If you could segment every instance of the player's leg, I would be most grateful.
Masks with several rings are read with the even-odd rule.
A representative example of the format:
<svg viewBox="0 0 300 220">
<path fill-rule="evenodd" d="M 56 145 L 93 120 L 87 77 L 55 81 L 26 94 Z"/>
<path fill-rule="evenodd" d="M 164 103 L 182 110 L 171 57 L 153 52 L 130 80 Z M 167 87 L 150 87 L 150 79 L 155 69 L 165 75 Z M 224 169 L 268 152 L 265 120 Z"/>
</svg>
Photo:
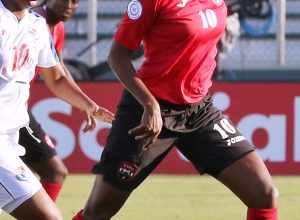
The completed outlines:
<svg viewBox="0 0 300 220">
<path fill-rule="evenodd" d="M 67 169 L 59 156 L 57 156 L 54 147 L 54 145 L 49 137 L 43 130 L 39 124 L 29 112 L 30 118 L 30 127 L 20 129 L 20 137 L 19 141 L 20 145 L 24 146 L 26 150 L 26 156 L 21 157 L 23 161 L 37 173 L 44 188 L 51 198 L 55 201 L 61 189 L 64 180 L 68 173 Z"/>
<path fill-rule="evenodd" d="M 96 167 L 95 172 L 102 173 L 97 175 L 92 191 L 83 212 L 85 220 L 107 220 L 114 216 L 118 212 L 134 189 L 140 185 L 165 157 L 170 150 L 175 140 L 171 138 L 163 139 L 163 138 L 158 140 L 142 155 L 140 162 L 133 160 L 122 158 L 111 158 L 111 162 L 105 162 L 105 158 L 102 158 L 101 162 Z M 127 145 L 118 145 L 123 148 Z"/>
<path fill-rule="evenodd" d="M 277 202 L 278 192 L 266 167 L 262 160 L 255 151 L 246 155 L 229 166 L 222 171 L 217 177 L 217 178 L 233 192 L 249 207 L 247 215 L 247 219 L 250 220 L 263 219 L 274 220 L 278 218 L 277 213 Z"/>
<path fill-rule="evenodd" d="M 13 210 L 10 214 L 11 215 L 17 219 L 22 220 L 61 220 L 63 219 L 61 214 L 56 206 L 52 200 L 48 195 L 45 190 L 41 188 L 41 189 L 30 198 L 24 202 L 19 206 Z"/>
<path fill-rule="evenodd" d="M 16 218 L 22 220 L 58 220 L 62 219 L 60 213 L 52 201 L 42 188 L 40 183 L 31 171 L 18 156 L 18 149 L 17 140 L 18 132 L 14 135 L 0 135 L 0 208 L 2 209 Z M 11 139 L 15 139 L 15 142 L 12 143 Z"/>
<path fill-rule="evenodd" d="M 123 205 L 129 196 L 131 192 L 129 191 L 121 190 L 115 187 L 111 184 L 103 180 L 103 175 L 99 174 L 96 177 L 93 187 L 88 200 L 84 209 L 79 212 L 73 219 L 74 220 L 107 220 L 116 214 Z"/>
<path fill-rule="evenodd" d="M 57 198 L 61 189 L 66 176 L 67 176 L 68 172 L 60 157 L 56 155 L 50 158 L 45 161 L 33 162 L 29 164 L 32 169 L 40 176 L 40 180 L 44 189 L 45 189 L 48 194 L 53 201 L 56 201 Z"/>
<path fill-rule="evenodd" d="M 127 94 L 119 106 L 115 121 L 113 123 L 106 147 L 101 157 L 101 161 L 94 167 L 93 172 L 97 174 L 96 180 L 83 212 L 78 213 L 72 220 L 108 220 L 118 212 L 125 202 L 130 194 L 151 172 L 168 153 L 176 139 L 171 136 L 163 130 L 158 140 L 150 146 L 147 151 L 141 151 L 141 145 L 133 137 L 128 135 L 128 131 L 139 124 L 144 109 L 128 94 Z"/>
<path fill-rule="evenodd" d="M 95 171 L 94 172 L 102 174 L 97 174 L 95 182 L 84 210 L 77 214 L 72 220 L 108 220 L 116 214 L 124 204 L 127 199 L 133 190 L 140 185 L 147 176 L 152 172 L 168 153 L 174 141 L 172 140 L 163 140 L 163 145 L 159 145 L 161 148 L 159 150 L 157 145 L 153 144 L 141 159 L 142 163 L 137 163 L 133 160 L 122 158 L 124 159 L 111 158 L 111 162 L 104 162 L 103 156 Z M 126 146 L 120 144 L 120 148 Z M 163 152 L 160 151 L 165 147 Z M 159 143 L 159 139 L 156 143 Z"/>
<path fill-rule="evenodd" d="M 261 158 L 257 154 L 249 143 L 232 124 L 227 118 L 223 117 L 221 113 L 214 108 L 208 105 L 205 115 L 211 115 L 202 121 L 203 127 L 200 126 L 197 132 L 188 134 L 182 141 L 178 147 L 181 151 L 193 164 L 199 171 L 207 173 L 215 177 L 225 185 L 233 192 L 249 207 L 248 216 L 248 220 L 260 219 L 263 220 L 272 220 L 277 219 L 277 198 L 278 194 L 271 177 Z M 201 113 L 197 118 L 201 119 Z"/>
</svg>

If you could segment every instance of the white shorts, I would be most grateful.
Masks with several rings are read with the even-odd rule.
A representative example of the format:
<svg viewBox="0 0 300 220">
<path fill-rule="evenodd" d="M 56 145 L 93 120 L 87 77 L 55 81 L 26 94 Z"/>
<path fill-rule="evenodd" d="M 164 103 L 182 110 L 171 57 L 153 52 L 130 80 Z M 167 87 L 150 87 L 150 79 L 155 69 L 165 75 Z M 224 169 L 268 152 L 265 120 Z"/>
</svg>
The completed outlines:
<svg viewBox="0 0 300 220">
<path fill-rule="evenodd" d="M 20 155 L 24 154 L 24 149 L 18 143 L 19 132 L 18 131 L 8 134 L 0 134 L 0 209 L 3 209 L 5 212 L 10 213 L 24 202 L 33 196 L 37 192 L 42 188 L 41 184 L 35 176 L 27 166 L 23 162 L 19 157 Z"/>
</svg>

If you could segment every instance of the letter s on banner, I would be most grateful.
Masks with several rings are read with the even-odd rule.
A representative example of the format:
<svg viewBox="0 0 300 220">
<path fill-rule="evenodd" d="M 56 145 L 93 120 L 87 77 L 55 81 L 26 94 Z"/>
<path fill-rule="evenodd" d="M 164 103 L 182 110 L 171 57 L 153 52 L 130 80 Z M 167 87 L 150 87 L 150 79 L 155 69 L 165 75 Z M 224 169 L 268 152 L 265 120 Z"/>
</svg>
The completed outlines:
<svg viewBox="0 0 300 220">
<path fill-rule="evenodd" d="M 32 106 L 31 110 L 35 117 L 36 117 L 37 121 L 41 123 L 42 127 L 46 132 L 46 133 L 56 140 L 56 149 L 59 156 L 64 159 L 72 154 L 74 150 L 75 146 L 75 136 L 72 130 L 63 123 L 54 120 L 49 117 L 50 114 L 56 112 L 64 114 L 71 115 L 72 107 L 67 103 L 57 98 L 47 98 L 37 102 Z"/>
<path fill-rule="evenodd" d="M 103 129 L 111 128 L 111 124 L 107 123 L 99 122 L 97 122 L 96 128 L 90 132 L 84 133 L 83 130 L 84 127 L 86 122 L 84 123 L 82 123 L 79 134 L 79 144 L 82 151 L 88 158 L 92 160 L 97 161 L 99 160 L 103 151 L 104 146 L 100 145 L 97 140 L 97 134 Z"/>
</svg>

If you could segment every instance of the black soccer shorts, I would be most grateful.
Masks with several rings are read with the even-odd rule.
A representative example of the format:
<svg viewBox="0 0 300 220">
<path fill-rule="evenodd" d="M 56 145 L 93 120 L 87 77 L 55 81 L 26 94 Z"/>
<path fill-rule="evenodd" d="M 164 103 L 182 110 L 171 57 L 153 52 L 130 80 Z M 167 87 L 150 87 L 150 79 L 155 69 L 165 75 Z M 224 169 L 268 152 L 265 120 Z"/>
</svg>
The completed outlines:
<svg viewBox="0 0 300 220">
<path fill-rule="evenodd" d="M 189 160 L 200 173 L 206 173 L 211 175 L 217 177 L 223 169 L 255 149 L 234 126 L 230 120 L 223 116 L 222 112 L 217 109 L 213 106 L 211 97 L 207 96 L 199 103 L 183 105 L 177 105 L 159 100 L 163 122 L 163 127 L 157 141 L 150 145 L 147 151 L 142 150 L 146 142 L 136 141 L 132 135 L 128 135 L 128 130 L 139 125 L 143 112 L 143 108 L 129 92 L 125 91 L 118 106 L 115 120 L 107 140 L 106 146 L 102 154 L 101 159 L 93 168 L 93 173 L 102 174 L 105 181 L 122 190 L 130 191 L 137 187 L 156 167 L 165 157 L 174 146 Z"/>
<path fill-rule="evenodd" d="M 57 154 L 52 142 L 48 135 L 45 132 L 41 127 L 34 117 L 30 111 L 29 113 L 30 122 L 28 128 L 25 127 L 20 129 L 19 136 L 19 144 L 23 146 L 26 150 L 26 154 L 20 158 L 23 160 L 26 164 L 27 164 L 44 161 L 48 160 L 53 157 Z"/>
</svg>

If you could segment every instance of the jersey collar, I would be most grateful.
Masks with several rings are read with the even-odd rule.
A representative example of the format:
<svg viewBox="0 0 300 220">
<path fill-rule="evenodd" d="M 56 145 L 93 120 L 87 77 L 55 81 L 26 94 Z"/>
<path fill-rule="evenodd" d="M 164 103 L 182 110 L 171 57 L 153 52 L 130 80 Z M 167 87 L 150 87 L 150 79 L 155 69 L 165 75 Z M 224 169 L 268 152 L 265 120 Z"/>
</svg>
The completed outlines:
<svg viewBox="0 0 300 220">
<path fill-rule="evenodd" d="M 20 23 L 24 21 L 25 19 L 26 21 L 25 17 L 26 19 L 29 13 L 28 9 L 25 9 L 24 15 L 21 20 L 18 20 L 16 16 L 11 11 L 5 7 L 2 1 L 3 0 L 0 0 L 0 10 L 2 10 L 8 15 L 14 18 L 17 23 Z"/>
</svg>

